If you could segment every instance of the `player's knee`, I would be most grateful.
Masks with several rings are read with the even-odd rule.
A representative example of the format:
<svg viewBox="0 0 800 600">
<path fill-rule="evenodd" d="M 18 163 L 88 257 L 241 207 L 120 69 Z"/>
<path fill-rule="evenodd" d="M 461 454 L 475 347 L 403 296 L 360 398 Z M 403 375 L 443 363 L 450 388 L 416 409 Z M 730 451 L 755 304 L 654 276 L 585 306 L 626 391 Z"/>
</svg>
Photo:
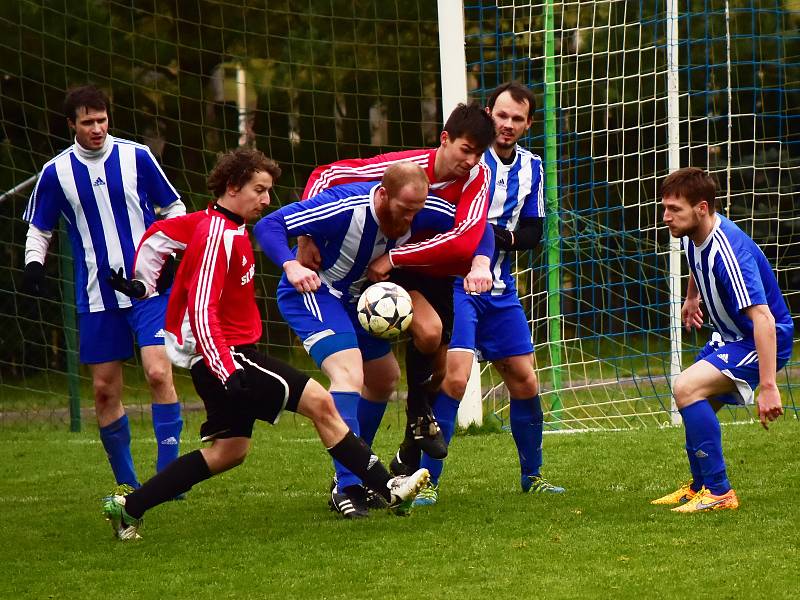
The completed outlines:
<svg viewBox="0 0 800 600">
<path fill-rule="evenodd" d="M 441 329 L 432 328 L 416 334 L 414 338 L 414 346 L 423 354 L 432 354 L 436 352 L 440 345 L 441 341 Z"/>
<path fill-rule="evenodd" d="M 456 375 L 452 376 L 448 374 L 445 378 L 441 386 L 443 391 L 449 396 L 458 400 L 462 399 L 465 393 L 468 381 L 467 377 Z"/>
<path fill-rule="evenodd" d="M 114 404 L 120 401 L 120 386 L 118 382 L 112 379 L 108 379 L 96 376 L 93 380 L 93 392 L 96 405 L 105 405 Z"/>
<path fill-rule="evenodd" d="M 372 376 L 367 380 L 365 380 L 365 386 L 369 391 L 371 396 L 375 398 L 387 398 L 391 396 L 397 388 L 400 377 L 400 372 L 399 365 L 396 364 L 380 373 L 380 376 Z"/>
<path fill-rule="evenodd" d="M 537 376 L 532 372 L 520 376 L 508 379 L 510 380 L 506 382 L 511 397 L 516 398 L 529 398 L 535 396 L 539 393 L 539 385 Z"/>
<path fill-rule="evenodd" d="M 306 388 L 301 399 L 304 414 L 316 424 L 321 425 L 329 424 L 337 419 L 341 419 L 337 411 L 331 394 L 320 385 L 311 380 Z"/>
<path fill-rule="evenodd" d="M 145 369 L 145 377 L 150 387 L 154 389 L 162 388 L 172 384 L 172 375 L 169 363 L 164 362 L 150 365 Z"/>
<path fill-rule="evenodd" d="M 363 370 L 363 366 L 359 361 L 357 365 L 349 362 L 344 362 L 328 368 L 326 373 L 330 380 L 332 388 L 344 391 L 360 391 L 364 384 Z"/>
<path fill-rule="evenodd" d="M 675 401 L 678 408 L 683 408 L 692 402 L 693 398 L 693 391 L 694 387 L 689 380 L 684 374 L 680 374 L 676 378 L 672 386 L 672 390 Z"/>
</svg>

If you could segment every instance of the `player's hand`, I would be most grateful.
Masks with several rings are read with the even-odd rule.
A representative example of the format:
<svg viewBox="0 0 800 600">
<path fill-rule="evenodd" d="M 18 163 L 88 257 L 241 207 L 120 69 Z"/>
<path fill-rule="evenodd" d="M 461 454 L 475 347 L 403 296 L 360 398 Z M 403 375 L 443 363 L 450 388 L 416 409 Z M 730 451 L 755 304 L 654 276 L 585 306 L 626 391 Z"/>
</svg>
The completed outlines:
<svg viewBox="0 0 800 600">
<path fill-rule="evenodd" d="M 321 256 L 317 245 L 311 237 L 305 235 L 297 237 L 298 244 L 296 258 L 299 263 L 303 266 L 314 271 L 318 270 L 321 266 Z"/>
<path fill-rule="evenodd" d="M 296 290 L 301 293 L 306 292 L 312 292 L 318 290 L 321 284 L 318 274 L 314 271 L 305 267 L 296 260 L 285 262 L 283 266 L 288 280 Z"/>
<path fill-rule="evenodd" d="M 383 254 L 370 263 L 367 270 L 367 277 L 370 281 L 375 282 L 386 281 L 389 277 L 390 272 L 393 268 L 388 254 Z"/>
<path fill-rule="evenodd" d="M 779 416 L 783 415 L 783 410 L 780 397 L 780 393 L 777 387 L 775 385 L 762 387 L 758 396 L 757 400 L 759 419 L 763 427 L 767 430 L 769 422 L 776 420 Z"/>
<path fill-rule="evenodd" d="M 134 279 L 128 279 L 124 277 L 124 272 L 121 266 L 117 271 L 111 270 L 111 274 L 107 279 L 112 288 L 134 299 L 143 299 L 146 295 L 146 289 L 144 285 L 141 281 Z"/>
<path fill-rule="evenodd" d="M 482 256 L 474 256 L 470 271 L 464 279 L 464 290 L 469 294 L 479 294 L 488 291 L 492 288 L 493 279 L 489 266 L 490 262 L 488 257 Z"/>
<path fill-rule="evenodd" d="M 693 328 L 698 329 L 702 328 L 703 322 L 703 313 L 700 307 L 700 296 L 692 298 L 687 297 L 682 307 L 681 314 L 681 318 L 685 328 L 688 332 Z"/>
<path fill-rule="evenodd" d="M 25 294 L 36 297 L 41 297 L 45 295 L 45 270 L 43 264 L 35 261 L 25 264 L 21 288 L 21 291 Z"/>
<path fill-rule="evenodd" d="M 249 401 L 251 390 L 248 384 L 246 373 L 243 368 L 238 368 L 229 376 L 224 385 L 230 399 L 235 403 L 239 405 L 244 405 Z"/>
<path fill-rule="evenodd" d="M 175 256 L 171 254 L 166 259 L 156 283 L 156 290 L 160 293 L 166 292 L 171 286 L 174 280 L 176 268 L 175 265 Z"/>
</svg>

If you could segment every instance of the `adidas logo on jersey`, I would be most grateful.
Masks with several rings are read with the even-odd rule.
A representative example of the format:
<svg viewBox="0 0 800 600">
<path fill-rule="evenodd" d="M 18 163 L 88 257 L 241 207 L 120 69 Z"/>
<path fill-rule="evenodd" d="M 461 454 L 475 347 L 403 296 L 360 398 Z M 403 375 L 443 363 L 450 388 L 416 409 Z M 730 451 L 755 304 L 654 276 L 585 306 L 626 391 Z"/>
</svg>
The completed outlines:
<svg viewBox="0 0 800 600">
<path fill-rule="evenodd" d="M 245 266 L 247 264 L 247 260 L 246 256 L 243 256 L 242 259 L 242 266 Z"/>
<path fill-rule="evenodd" d="M 159 338 L 165 338 L 165 334 L 166 335 L 164 328 L 160 329 L 154 334 L 154 337 Z"/>
<path fill-rule="evenodd" d="M 505 188 L 506 186 L 506 180 L 504 179 L 497 179 L 496 183 L 496 187 Z"/>
<path fill-rule="evenodd" d="M 162 445 L 178 445 L 179 443 L 177 439 L 173 436 L 171 436 L 159 442 Z"/>
<path fill-rule="evenodd" d="M 729 360 L 729 356 L 726 352 L 726 354 L 719 354 L 718 356 L 720 359 L 721 360 L 727 364 Z"/>
<path fill-rule="evenodd" d="M 102 178 L 101 177 L 97 177 L 97 179 L 93 182 L 93 186 L 96 187 L 101 186 L 105 186 L 106 184 Z"/>
</svg>

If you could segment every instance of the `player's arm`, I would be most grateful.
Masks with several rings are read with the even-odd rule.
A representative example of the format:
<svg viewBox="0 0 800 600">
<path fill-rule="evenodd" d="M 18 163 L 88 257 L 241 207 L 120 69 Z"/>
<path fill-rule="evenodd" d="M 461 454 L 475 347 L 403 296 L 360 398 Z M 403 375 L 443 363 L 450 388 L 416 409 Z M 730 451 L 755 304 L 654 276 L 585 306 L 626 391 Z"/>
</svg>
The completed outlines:
<svg viewBox="0 0 800 600">
<path fill-rule="evenodd" d="M 757 400 L 759 416 L 762 426 L 767 429 L 768 423 L 778 418 L 783 412 L 779 391 L 776 382 L 777 361 L 776 356 L 776 327 L 774 318 L 767 304 L 757 304 L 747 308 L 743 311 L 753 323 L 753 333 L 759 365 L 759 392 Z"/>
<path fill-rule="evenodd" d="M 472 260 L 470 271 L 465 277 L 463 283 L 464 289 L 467 293 L 474 294 L 479 294 L 491 290 L 493 283 L 493 277 L 490 269 L 491 259 L 494 253 L 495 241 L 495 237 L 493 229 L 487 225 L 485 228 L 484 233 L 479 243 Z"/>
<path fill-rule="evenodd" d="M 490 177 L 489 169 L 483 164 L 478 164 L 473 172 L 474 174 L 463 187 L 461 199 L 457 205 L 453 229 L 418 243 L 403 245 L 390 251 L 391 262 L 394 267 L 413 268 L 417 271 L 436 276 L 458 274 L 462 275 L 468 272 L 476 248 L 484 233 L 488 208 L 488 193 Z"/>
<path fill-rule="evenodd" d="M 37 296 L 42 295 L 44 291 L 45 271 L 44 265 L 52 237 L 52 232 L 58 222 L 60 211 L 60 206 L 66 201 L 57 179 L 54 165 L 50 165 L 42 173 L 35 187 L 22 218 L 29 223 L 25 248 L 25 268 L 23 276 L 22 291 L 27 294 Z"/>
<path fill-rule="evenodd" d="M 160 217 L 167 219 L 185 215 L 187 211 L 185 206 L 181 199 L 179 194 L 169 181 L 151 151 L 146 148 L 137 148 L 136 153 L 137 173 L 151 201 L 160 208 Z"/>
<path fill-rule="evenodd" d="M 224 242 L 224 228 L 213 233 L 198 230 L 191 243 L 199 245 L 197 256 L 202 257 L 189 282 L 187 303 L 189 323 L 204 361 L 209 369 L 224 385 L 228 379 L 240 366 L 234 362 L 230 352 L 230 348 L 222 331 L 219 316 L 219 302 L 223 291 L 228 270 L 229 258 Z"/>
<path fill-rule="evenodd" d="M 700 307 L 701 297 L 695 279 L 690 271 L 686 297 L 681 310 L 682 321 L 686 330 L 690 332 L 692 328 L 699 329 L 703 326 L 703 313 Z"/>
<path fill-rule="evenodd" d="M 544 218 L 542 217 L 528 217 L 526 218 L 521 218 L 518 227 L 515 231 L 511 231 L 497 224 L 492 224 L 492 228 L 494 233 L 496 247 L 502 250 L 511 251 L 521 251 L 535 249 L 542 239 Z"/>
</svg>

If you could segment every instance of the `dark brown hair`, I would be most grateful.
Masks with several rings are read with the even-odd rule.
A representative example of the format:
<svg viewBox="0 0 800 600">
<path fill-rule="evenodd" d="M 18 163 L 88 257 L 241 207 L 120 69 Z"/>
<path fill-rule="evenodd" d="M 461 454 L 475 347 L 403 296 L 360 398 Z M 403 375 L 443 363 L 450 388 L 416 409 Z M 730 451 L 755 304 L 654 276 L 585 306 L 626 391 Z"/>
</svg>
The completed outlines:
<svg viewBox="0 0 800 600">
<path fill-rule="evenodd" d="M 686 167 L 675 171 L 664 179 L 661 186 L 661 197 L 685 198 L 691 206 L 695 206 L 700 202 L 705 200 L 708 204 L 710 213 L 715 212 L 716 208 L 715 196 L 717 187 L 714 178 L 698 167 Z"/>
<path fill-rule="evenodd" d="M 444 129 L 448 134 L 449 139 L 453 141 L 458 138 L 463 137 L 467 138 L 482 152 L 494 141 L 496 134 L 493 119 L 477 102 L 473 102 L 468 105 L 461 103 L 452 111 L 445 124 Z"/>
<path fill-rule="evenodd" d="M 258 149 L 238 148 L 219 156 L 216 165 L 209 174 L 207 180 L 207 187 L 217 198 L 221 198 L 225 193 L 229 185 L 239 190 L 250 181 L 255 172 L 268 172 L 276 180 L 281 176 L 281 169 L 277 162 L 267 157 Z"/>
<path fill-rule="evenodd" d="M 534 96 L 529 88 L 516 81 L 512 81 L 500 85 L 494 89 L 489 97 L 487 105 L 490 111 L 493 110 L 497 98 L 503 93 L 507 91 L 513 100 L 519 103 L 528 102 L 528 118 L 532 118 L 536 108 L 536 104 Z"/>
<path fill-rule="evenodd" d="M 65 98 L 63 105 L 63 111 L 66 118 L 74 123 L 77 118 L 77 110 L 82 107 L 99 111 L 107 111 L 110 103 L 106 94 L 98 88 L 92 85 L 87 85 L 69 90 Z"/>
</svg>

